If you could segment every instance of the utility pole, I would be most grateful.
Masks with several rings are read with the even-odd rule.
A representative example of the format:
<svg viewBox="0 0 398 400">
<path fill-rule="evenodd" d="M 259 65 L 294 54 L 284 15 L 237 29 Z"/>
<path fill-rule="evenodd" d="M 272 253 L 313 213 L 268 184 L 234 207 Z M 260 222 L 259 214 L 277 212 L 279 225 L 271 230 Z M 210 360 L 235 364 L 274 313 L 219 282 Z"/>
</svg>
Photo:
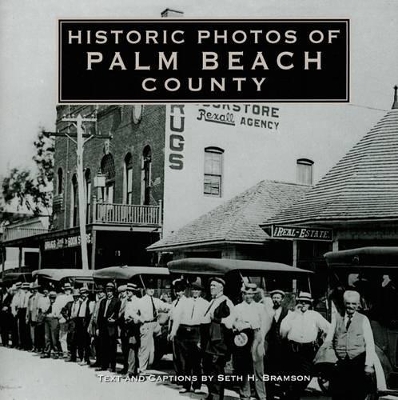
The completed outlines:
<svg viewBox="0 0 398 400">
<path fill-rule="evenodd" d="M 61 120 L 67 122 L 72 122 L 75 124 L 77 131 L 77 141 L 75 141 L 77 148 L 76 152 L 77 156 L 77 169 L 78 191 L 79 218 L 80 236 L 82 263 L 82 270 L 88 270 L 87 238 L 86 233 L 86 211 L 85 207 L 86 203 L 86 196 L 84 188 L 83 161 L 84 144 L 93 137 L 89 136 L 85 141 L 83 138 L 83 122 L 96 122 L 96 118 L 92 118 L 82 117 L 79 113 L 76 117 L 65 117 Z"/>
<path fill-rule="evenodd" d="M 91 138 L 111 139 L 113 135 L 89 135 L 84 133 L 83 122 L 97 122 L 97 117 L 83 117 L 79 114 L 75 117 L 63 117 L 61 121 L 72 122 L 76 129 L 76 134 L 53 132 L 42 132 L 48 136 L 63 137 L 67 137 L 76 144 L 77 164 L 78 195 L 80 239 L 82 262 L 82 270 L 89 270 L 88 263 L 87 243 L 86 228 L 86 197 L 84 185 L 83 160 L 84 146 Z"/>
</svg>

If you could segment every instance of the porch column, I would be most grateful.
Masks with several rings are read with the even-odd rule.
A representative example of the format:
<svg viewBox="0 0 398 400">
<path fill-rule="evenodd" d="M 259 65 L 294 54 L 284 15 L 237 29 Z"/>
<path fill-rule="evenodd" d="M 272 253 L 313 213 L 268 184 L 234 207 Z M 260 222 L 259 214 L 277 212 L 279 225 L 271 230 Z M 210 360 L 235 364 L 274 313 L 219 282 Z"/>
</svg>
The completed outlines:
<svg viewBox="0 0 398 400">
<path fill-rule="evenodd" d="M 1 248 L 2 262 L 2 275 L 4 278 L 5 264 L 6 252 L 6 248 L 2 246 Z"/>
<path fill-rule="evenodd" d="M 95 269 L 96 253 L 96 237 L 97 233 L 93 226 L 93 229 L 91 233 L 91 268 L 89 268 L 93 270 Z"/>
<path fill-rule="evenodd" d="M 18 265 L 18 269 L 20 273 L 21 272 L 22 262 L 22 249 L 23 251 L 22 247 L 19 247 Z"/>
<path fill-rule="evenodd" d="M 42 245 L 40 242 L 39 247 L 39 254 L 38 265 L 38 269 L 42 269 L 42 259 L 43 253 L 42 255 L 43 248 L 42 250 Z"/>
</svg>

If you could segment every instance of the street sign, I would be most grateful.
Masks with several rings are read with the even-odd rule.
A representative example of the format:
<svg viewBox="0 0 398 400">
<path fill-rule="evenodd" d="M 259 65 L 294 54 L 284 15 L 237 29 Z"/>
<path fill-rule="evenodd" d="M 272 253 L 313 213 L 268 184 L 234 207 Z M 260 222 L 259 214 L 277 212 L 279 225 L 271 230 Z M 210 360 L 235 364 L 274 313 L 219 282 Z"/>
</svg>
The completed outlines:
<svg viewBox="0 0 398 400">
<path fill-rule="evenodd" d="M 321 241 L 333 241 L 333 233 L 332 229 L 291 226 L 287 226 L 273 225 L 271 232 L 271 237 L 275 239 L 285 239 L 298 240 Z"/>
</svg>

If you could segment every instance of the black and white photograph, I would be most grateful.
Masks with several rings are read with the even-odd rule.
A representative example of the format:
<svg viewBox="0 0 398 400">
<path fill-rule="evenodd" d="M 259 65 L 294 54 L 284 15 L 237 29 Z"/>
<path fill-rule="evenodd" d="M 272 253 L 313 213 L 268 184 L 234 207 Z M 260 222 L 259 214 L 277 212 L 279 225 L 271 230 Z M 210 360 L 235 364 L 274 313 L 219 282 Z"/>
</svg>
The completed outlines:
<svg viewBox="0 0 398 400">
<path fill-rule="evenodd" d="M 68 0 L 0 0 L 0 400 L 84 399 L 243 400 L 398 400 L 398 0 L 262 0 L 243 1 L 144 0 Z"/>
</svg>

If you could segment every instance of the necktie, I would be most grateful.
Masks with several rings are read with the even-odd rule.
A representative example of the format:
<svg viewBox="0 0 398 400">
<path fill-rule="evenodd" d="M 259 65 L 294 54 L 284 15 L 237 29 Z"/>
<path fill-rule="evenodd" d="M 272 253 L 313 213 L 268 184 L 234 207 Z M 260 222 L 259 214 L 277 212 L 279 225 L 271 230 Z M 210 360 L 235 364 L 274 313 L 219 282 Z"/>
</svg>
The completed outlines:
<svg viewBox="0 0 398 400">
<path fill-rule="evenodd" d="M 153 298 L 154 297 L 150 296 L 151 300 L 152 308 L 153 315 L 153 319 L 156 319 L 157 317 L 157 311 L 155 307 Z"/>
<path fill-rule="evenodd" d="M 50 302 L 50 306 L 47 312 L 47 314 L 51 314 L 52 312 L 52 305 Z"/>
<path fill-rule="evenodd" d="M 106 300 L 105 308 L 104 313 L 104 317 L 106 316 L 109 304 L 110 304 L 110 300 Z"/>
<path fill-rule="evenodd" d="M 79 304 L 77 316 L 79 317 L 80 315 L 81 305 L 82 307 L 83 302 L 81 301 L 79 301 Z"/>
<path fill-rule="evenodd" d="M 354 316 L 350 315 L 349 314 L 346 324 L 346 330 L 348 330 L 350 325 L 352 321 L 352 317 Z"/>
<path fill-rule="evenodd" d="M 196 300 L 193 300 L 193 304 L 191 316 L 191 321 L 193 319 L 194 313 L 195 308 Z"/>
</svg>

